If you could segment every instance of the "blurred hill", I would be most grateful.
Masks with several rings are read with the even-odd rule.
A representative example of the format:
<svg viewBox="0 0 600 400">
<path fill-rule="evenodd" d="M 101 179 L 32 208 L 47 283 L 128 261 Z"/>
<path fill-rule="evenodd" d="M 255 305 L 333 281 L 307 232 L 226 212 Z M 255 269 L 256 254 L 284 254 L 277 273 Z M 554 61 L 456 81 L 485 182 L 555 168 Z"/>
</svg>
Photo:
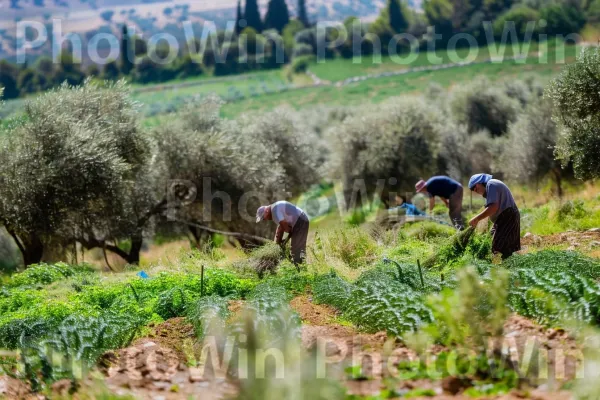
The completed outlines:
<svg viewBox="0 0 600 400">
<path fill-rule="evenodd" d="M 98 32 L 118 32 L 123 23 L 134 26 L 137 33 L 141 33 L 146 38 L 158 32 L 168 32 L 180 38 L 182 31 L 182 21 L 189 21 L 197 25 L 207 20 L 214 22 L 218 28 L 225 28 L 227 22 L 234 19 L 238 0 L 183 0 L 179 1 L 151 0 L 0 0 L 0 58 L 11 58 L 16 51 L 16 25 L 18 21 L 29 20 L 38 21 L 48 25 L 55 19 L 61 19 L 63 32 L 81 33 L 88 39 Z M 308 0 L 307 5 L 310 21 L 340 21 L 350 16 L 356 16 L 364 20 L 373 20 L 385 4 L 385 0 Z M 292 15 L 296 14 L 297 0 L 288 0 L 288 6 Z M 258 0 L 264 16 L 268 0 Z M 421 0 L 417 0 L 411 5 L 419 6 Z"/>
</svg>

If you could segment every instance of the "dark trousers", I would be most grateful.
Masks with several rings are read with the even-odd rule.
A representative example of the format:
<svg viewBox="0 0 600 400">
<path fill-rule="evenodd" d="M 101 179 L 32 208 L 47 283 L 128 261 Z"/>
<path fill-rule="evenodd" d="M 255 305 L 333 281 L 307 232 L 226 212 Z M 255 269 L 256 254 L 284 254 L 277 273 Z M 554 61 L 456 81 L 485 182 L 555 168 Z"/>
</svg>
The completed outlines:
<svg viewBox="0 0 600 400">
<path fill-rule="evenodd" d="M 293 261 L 296 265 L 300 264 L 304 262 L 306 258 L 306 253 L 307 237 L 309 229 L 309 220 L 306 214 L 303 213 L 298 219 L 293 227 L 290 235 L 291 239 L 291 252 Z"/>
<path fill-rule="evenodd" d="M 517 207 L 513 207 L 505 210 L 499 215 L 494 224 L 491 232 L 493 236 L 492 243 L 492 252 L 495 254 L 500 253 L 503 259 L 510 257 L 515 252 L 521 250 L 520 237 L 520 214 Z"/>
<path fill-rule="evenodd" d="M 459 188 L 450 196 L 449 201 L 449 215 L 453 225 L 454 226 L 462 230 L 464 227 L 464 222 L 462 216 L 463 191 L 463 186 L 459 186 Z"/>
</svg>

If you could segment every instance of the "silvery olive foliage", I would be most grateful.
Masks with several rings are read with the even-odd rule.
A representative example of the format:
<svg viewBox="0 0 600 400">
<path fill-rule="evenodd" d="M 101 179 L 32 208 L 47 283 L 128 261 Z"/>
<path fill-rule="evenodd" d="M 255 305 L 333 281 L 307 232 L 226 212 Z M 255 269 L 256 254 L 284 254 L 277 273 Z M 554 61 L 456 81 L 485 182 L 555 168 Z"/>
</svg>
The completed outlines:
<svg viewBox="0 0 600 400">
<path fill-rule="evenodd" d="M 515 122 L 510 124 L 508 137 L 500 165 L 503 173 L 508 177 L 524 182 L 536 182 L 542 179 L 551 171 L 560 172 L 560 162 L 555 160 L 555 146 L 558 136 L 558 130 L 553 120 L 549 118 L 553 110 L 552 103 L 547 99 L 538 99 L 527 107 L 519 116 Z"/>
<path fill-rule="evenodd" d="M 465 124 L 470 132 L 474 133 L 482 130 L 486 130 L 494 136 L 500 136 L 506 133 L 510 122 L 514 121 L 517 116 L 518 111 L 522 98 L 522 94 L 513 93 L 517 98 L 511 98 L 503 88 L 495 85 L 485 78 L 478 78 L 471 83 L 463 86 L 453 92 L 451 103 L 451 110 L 454 117 L 458 123 Z"/>
<path fill-rule="evenodd" d="M 81 87 L 72 87 L 66 84 L 27 103 L 25 107 L 25 116 L 9 132 L 0 138 L 0 218 L 2 223 L 16 240 L 24 256 L 26 264 L 39 261 L 42 255 L 44 243 L 58 238 L 69 243 L 80 237 L 95 238 L 115 234 L 126 236 L 138 230 L 137 219 L 157 200 L 152 187 L 143 183 L 151 180 L 153 145 L 149 137 L 139 128 L 136 107 L 124 82 L 99 85 L 86 81 Z"/>
<path fill-rule="evenodd" d="M 600 159 L 598 155 L 600 151 L 600 50 L 590 48 L 582 52 L 575 63 L 566 66 L 561 75 L 552 82 L 548 88 L 547 95 L 554 102 L 554 120 L 558 124 L 560 134 L 556 150 L 557 157 L 563 161 L 563 165 L 572 162 L 576 177 L 583 179 L 590 179 L 600 176 Z"/>
<path fill-rule="evenodd" d="M 377 184 L 384 182 L 391 178 L 396 178 L 396 184 L 392 187 L 399 192 L 411 190 L 418 179 L 436 172 L 435 159 L 439 152 L 440 132 L 444 122 L 444 115 L 436 109 L 428 106 L 422 98 L 399 98 L 377 105 L 365 107 L 355 115 L 349 117 L 332 130 L 333 163 L 341 176 L 347 201 L 349 201 L 356 184 L 360 185 L 364 184 L 368 192 L 372 193 L 377 190 Z M 390 188 L 386 182 L 384 191 Z M 382 192 L 382 198 L 387 198 L 386 194 Z"/>
</svg>

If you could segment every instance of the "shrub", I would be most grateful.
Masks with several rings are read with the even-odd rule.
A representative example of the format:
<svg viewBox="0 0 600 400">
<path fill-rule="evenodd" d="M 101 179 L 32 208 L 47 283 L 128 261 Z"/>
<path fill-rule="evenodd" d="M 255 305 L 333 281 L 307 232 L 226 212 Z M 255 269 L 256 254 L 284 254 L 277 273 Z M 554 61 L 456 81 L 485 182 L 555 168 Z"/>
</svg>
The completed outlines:
<svg viewBox="0 0 600 400">
<path fill-rule="evenodd" d="M 540 18 L 546 20 L 547 24 L 544 32 L 550 35 L 563 35 L 578 34 L 586 21 L 585 16 L 579 5 L 566 3 L 556 3 L 552 4 L 549 4 L 540 10 Z"/>
<path fill-rule="evenodd" d="M 538 182 L 552 171 L 559 187 L 559 195 L 562 195 L 560 162 L 555 160 L 554 150 L 558 137 L 557 125 L 547 116 L 552 114 L 552 104 L 547 100 L 536 100 L 521 113 L 515 122 L 510 124 L 508 139 L 504 147 L 504 151 L 500 165 L 504 175 L 525 182 Z"/>
<path fill-rule="evenodd" d="M 500 136 L 507 132 L 509 123 L 515 120 L 519 106 L 517 101 L 508 97 L 502 89 L 493 85 L 486 78 L 481 78 L 455 91 L 451 103 L 451 109 L 455 118 L 459 124 L 465 124 L 470 132 L 473 133 L 483 130 L 487 130 L 492 136 Z"/>
<path fill-rule="evenodd" d="M 310 60 L 311 57 L 315 57 L 315 51 L 311 45 L 304 43 L 296 43 L 294 47 L 293 52 L 292 58 L 295 60 L 295 59 L 306 60 Z"/>
<path fill-rule="evenodd" d="M 467 181 L 472 174 L 474 167 L 471 162 L 471 148 L 471 141 L 465 125 L 448 124 L 442 132 L 441 147 L 438 162 L 440 166 L 440 171 L 444 172 L 449 176 L 453 177 L 459 181 Z"/>
<path fill-rule="evenodd" d="M 529 22 L 539 20 L 539 15 L 537 11 L 524 5 L 517 5 L 498 17 L 494 22 L 493 27 L 495 37 L 499 39 L 502 38 L 507 22 L 515 23 L 516 33 L 519 40 L 525 40 L 527 33 L 529 33 L 529 41 L 536 33 L 535 29 L 530 32 L 527 32 L 527 26 Z"/>
<path fill-rule="evenodd" d="M 470 136 L 468 155 L 472 172 L 493 171 L 498 154 L 500 154 L 501 147 L 499 145 L 498 140 L 493 138 L 487 131 L 481 131 Z"/>
<path fill-rule="evenodd" d="M 557 213 L 557 218 L 559 222 L 563 222 L 569 218 L 579 219 L 583 217 L 588 214 L 588 210 L 585 209 L 583 200 L 577 200 L 573 201 L 569 200 L 560 206 Z"/>
<path fill-rule="evenodd" d="M 291 67 L 292 72 L 297 74 L 306 72 L 311 64 L 315 62 L 315 56 L 311 54 L 312 55 L 307 55 L 295 56 L 292 62 Z M 311 52 L 312 54 L 312 47 Z M 295 52 L 296 55 L 296 49 Z"/>
</svg>

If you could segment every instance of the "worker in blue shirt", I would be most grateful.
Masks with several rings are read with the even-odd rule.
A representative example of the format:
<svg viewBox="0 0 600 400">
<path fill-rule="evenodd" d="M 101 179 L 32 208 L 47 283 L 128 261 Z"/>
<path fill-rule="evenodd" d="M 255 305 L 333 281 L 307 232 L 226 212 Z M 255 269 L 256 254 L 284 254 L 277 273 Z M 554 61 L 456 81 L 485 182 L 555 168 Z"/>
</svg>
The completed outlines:
<svg viewBox="0 0 600 400">
<path fill-rule="evenodd" d="M 430 199 L 429 213 L 432 213 L 435 203 L 435 196 L 439 197 L 449 209 L 449 215 L 453 225 L 460 229 L 464 229 L 464 224 L 461 212 L 462 212 L 463 188 L 461 184 L 448 176 L 435 176 L 426 181 L 422 180 L 416 183 L 415 188 L 418 193 L 424 193 L 428 195 Z"/>
</svg>

